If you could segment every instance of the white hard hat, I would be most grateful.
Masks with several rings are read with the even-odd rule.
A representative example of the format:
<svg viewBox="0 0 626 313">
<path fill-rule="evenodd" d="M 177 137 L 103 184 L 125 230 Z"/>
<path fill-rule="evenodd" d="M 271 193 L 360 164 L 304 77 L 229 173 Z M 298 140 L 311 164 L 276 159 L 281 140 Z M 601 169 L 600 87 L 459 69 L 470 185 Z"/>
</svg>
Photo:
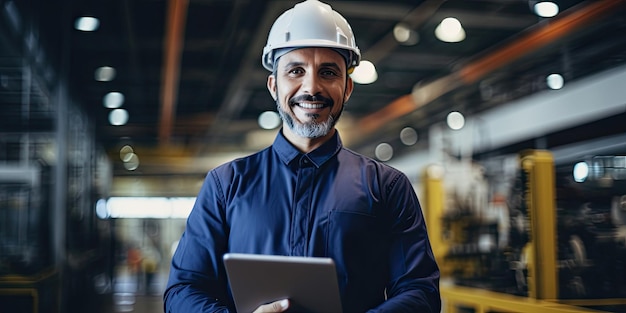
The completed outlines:
<svg viewBox="0 0 626 313">
<path fill-rule="evenodd" d="M 356 43 L 352 30 L 345 18 L 335 11 L 329 5 L 316 0 L 307 0 L 296 5 L 279 16 L 271 28 L 266 45 L 263 50 L 262 63 L 266 69 L 273 71 L 276 50 L 286 48 L 321 47 L 343 50 L 348 53 L 341 53 L 346 59 L 348 69 L 352 69 L 359 64 L 361 55 Z"/>
</svg>

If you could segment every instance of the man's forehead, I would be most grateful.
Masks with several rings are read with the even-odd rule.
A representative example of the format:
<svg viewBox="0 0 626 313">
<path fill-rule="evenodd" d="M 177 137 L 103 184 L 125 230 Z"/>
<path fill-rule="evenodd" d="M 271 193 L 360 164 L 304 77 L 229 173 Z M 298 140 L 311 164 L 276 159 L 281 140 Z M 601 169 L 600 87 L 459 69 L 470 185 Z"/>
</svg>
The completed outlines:
<svg viewBox="0 0 626 313">
<path fill-rule="evenodd" d="M 328 62 L 336 63 L 339 67 L 341 63 L 345 65 L 344 57 L 337 51 L 331 48 L 315 47 L 306 47 L 292 50 L 282 55 L 279 59 L 279 63 L 287 61 L 290 62 L 301 62 L 308 63 L 310 58 L 315 56 L 323 63 L 330 63 Z"/>
</svg>

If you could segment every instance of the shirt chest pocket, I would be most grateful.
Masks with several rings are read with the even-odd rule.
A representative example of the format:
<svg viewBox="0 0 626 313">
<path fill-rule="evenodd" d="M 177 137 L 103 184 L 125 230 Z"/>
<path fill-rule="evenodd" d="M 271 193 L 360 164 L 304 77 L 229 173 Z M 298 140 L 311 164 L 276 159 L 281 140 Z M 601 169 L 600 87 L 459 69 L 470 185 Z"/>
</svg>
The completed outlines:
<svg viewBox="0 0 626 313">
<path fill-rule="evenodd" d="M 331 211 L 329 214 L 329 223 L 327 233 L 327 250 L 329 255 L 337 255 L 356 257 L 371 257 L 371 253 L 380 253 L 381 249 L 387 240 L 384 230 L 384 222 L 378 217 L 357 212 L 343 211 Z"/>
</svg>

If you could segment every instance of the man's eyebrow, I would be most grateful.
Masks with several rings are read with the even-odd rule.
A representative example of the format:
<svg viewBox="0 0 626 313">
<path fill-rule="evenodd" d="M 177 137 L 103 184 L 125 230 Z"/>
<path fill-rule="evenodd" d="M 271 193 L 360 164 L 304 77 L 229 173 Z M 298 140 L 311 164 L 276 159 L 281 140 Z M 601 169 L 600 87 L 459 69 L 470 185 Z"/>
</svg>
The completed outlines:
<svg viewBox="0 0 626 313">
<path fill-rule="evenodd" d="M 302 66 L 306 64 L 305 62 L 297 61 L 293 61 L 286 64 L 285 64 L 283 68 L 286 69 Z M 339 71 L 340 70 L 340 66 L 335 62 L 325 62 L 321 64 L 321 67 L 331 67 Z"/>
<path fill-rule="evenodd" d="M 333 62 L 326 62 L 321 64 L 322 67 L 331 67 L 339 71 L 340 70 L 340 66 L 337 63 Z"/>
<path fill-rule="evenodd" d="M 305 65 L 305 62 L 293 61 L 291 62 L 289 62 L 283 66 L 285 67 L 283 68 L 287 69 L 291 68 Z"/>
</svg>

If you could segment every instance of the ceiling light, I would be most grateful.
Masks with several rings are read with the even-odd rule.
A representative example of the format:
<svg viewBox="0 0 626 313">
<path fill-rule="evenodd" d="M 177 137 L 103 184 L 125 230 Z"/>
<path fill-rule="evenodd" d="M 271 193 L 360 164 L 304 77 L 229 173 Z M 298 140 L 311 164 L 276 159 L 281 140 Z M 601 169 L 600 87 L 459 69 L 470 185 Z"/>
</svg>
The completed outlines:
<svg viewBox="0 0 626 313">
<path fill-rule="evenodd" d="M 371 62 L 363 59 L 350 75 L 354 82 L 360 84 L 368 84 L 372 83 L 376 81 L 378 77 L 375 66 Z"/>
<path fill-rule="evenodd" d="M 419 40 L 419 36 L 417 32 L 413 30 L 407 25 L 404 23 L 398 23 L 394 28 L 393 33 L 394 37 L 398 43 L 405 45 L 415 45 Z"/>
<path fill-rule="evenodd" d="M 93 17 L 81 17 L 76 19 L 74 27 L 78 30 L 83 31 L 89 32 L 97 30 L 99 27 L 99 21 L 97 18 Z"/>
<path fill-rule="evenodd" d="M 123 109 L 113 109 L 109 114 L 109 122 L 111 125 L 118 126 L 124 125 L 128 122 L 129 115 L 127 111 Z"/>
<path fill-rule="evenodd" d="M 259 126 L 263 129 L 268 129 L 266 130 L 274 129 L 281 125 L 281 121 L 280 117 L 277 112 L 273 111 L 266 111 L 262 113 L 261 113 L 258 118 L 258 122 Z"/>
<path fill-rule="evenodd" d="M 101 219 L 105 219 L 109 217 L 108 210 L 107 212 L 106 205 L 106 200 L 104 199 L 99 199 L 96 203 L 96 215 Z"/>
<path fill-rule="evenodd" d="M 587 178 L 589 174 L 589 167 L 587 163 L 585 162 L 580 162 L 576 164 L 575 165 L 573 169 L 573 176 L 575 181 L 581 183 L 579 182 L 584 182 Z"/>
<path fill-rule="evenodd" d="M 418 135 L 415 129 L 414 129 L 410 127 L 406 127 L 401 130 L 400 135 L 400 139 L 402 143 L 408 146 L 411 146 L 418 142 Z"/>
<path fill-rule="evenodd" d="M 548 87 L 554 90 L 557 90 L 562 88 L 564 84 L 564 80 L 562 76 L 559 74 L 552 74 L 548 76 L 547 75 L 546 82 Z"/>
<path fill-rule="evenodd" d="M 393 148 L 390 144 L 386 143 L 380 143 L 375 149 L 375 156 L 381 161 L 387 161 L 391 159 L 393 155 Z"/>
<path fill-rule="evenodd" d="M 103 101 L 103 105 L 107 108 L 112 108 L 112 109 L 121 107 L 124 102 L 124 96 L 122 93 L 118 92 L 109 92 L 104 96 Z"/>
<path fill-rule="evenodd" d="M 127 170 L 132 171 L 138 168 L 139 164 L 139 160 L 138 156 L 134 153 L 130 153 L 127 159 L 125 160 L 124 161 L 124 166 Z"/>
<path fill-rule="evenodd" d="M 447 117 L 447 126 L 454 130 L 458 130 L 464 127 L 465 122 L 464 115 L 459 112 L 456 111 L 449 113 Z"/>
<path fill-rule="evenodd" d="M 436 37 L 440 40 L 446 42 L 459 42 L 464 40 L 466 36 L 465 30 L 463 28 L 460 22 L 455 18 L 449 17 L 444 19 L 443 19 L 441 23 L 436 27 L 435 32 Z"/>
<path fill-rule="evenodd" d="M 556 16 L 559 12 L 559 8 L 557 4 L 551 1 L 538 1 L 533 7 L 534 13 L 541 17 L 548 18 Z"/>
<path fill-rule="evenodd" d="M 129 154 L 134 153 L 134 149 L 129 145 L 124 145 L 120 150 L 120 159 L 123 161 L 127 160 Z"/>
<path fill-rule="evenodd" d="M 96 69 L 94 77 L 96 81 L 110 81 L 114 79 L 116 74 L 116 70 L 112 67 L 108 66 L 104 66 L 97 69 Z"/>
</svg>

